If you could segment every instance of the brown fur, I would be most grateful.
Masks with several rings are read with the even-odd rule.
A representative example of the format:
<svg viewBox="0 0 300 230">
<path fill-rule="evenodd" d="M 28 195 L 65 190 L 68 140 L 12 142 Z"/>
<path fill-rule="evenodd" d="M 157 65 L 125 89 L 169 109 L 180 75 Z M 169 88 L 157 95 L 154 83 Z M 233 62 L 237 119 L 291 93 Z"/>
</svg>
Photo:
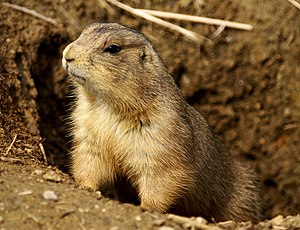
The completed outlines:
<svg viewBox="0 0 300 230">
<path fill-rule="evenodd" d="M 72 117 L 74 141 L 72 153 L 72 172 L 77 183 L 92 190 L 114 188 L 120 191 L 123 197 L 135 194 L 143 207 L 160 212 L 170 212 L 190 216 L 202 216 L 208 219 L 214 218 L 217 222 L 229 219 L 240 221 L 255 220 L 259 218 L 259 200 L 255 174 L 227 152 L 210 130 L 203 116 L 186 102 L 149 41 L 142 35 L 130 29 L 114 23 L 93 23 L 86 28 L 78 39 L 69 45 L 63 52 L 63 64 L 75 85 L 76 104 Z M 123 49 L 115 54 L 103 51 L 110 45 L 117 45 Z"/>
</svg>

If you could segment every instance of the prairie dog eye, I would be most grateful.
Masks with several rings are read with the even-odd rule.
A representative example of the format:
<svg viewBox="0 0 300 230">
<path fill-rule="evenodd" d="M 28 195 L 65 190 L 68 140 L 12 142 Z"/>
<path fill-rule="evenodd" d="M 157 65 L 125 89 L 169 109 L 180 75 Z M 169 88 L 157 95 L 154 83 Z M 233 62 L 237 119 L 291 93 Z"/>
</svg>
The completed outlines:
<svg viewBox="0 0 300 230">
<path fill-rule="evenodd" d="M 108 47 L 104 49 L 104 52 L 109 52 L 107 53 L 115 54 L 121 51 L 122 50 L 121 47 L 120 47 L 117 45 L 109 45 Z"/>
</svg>

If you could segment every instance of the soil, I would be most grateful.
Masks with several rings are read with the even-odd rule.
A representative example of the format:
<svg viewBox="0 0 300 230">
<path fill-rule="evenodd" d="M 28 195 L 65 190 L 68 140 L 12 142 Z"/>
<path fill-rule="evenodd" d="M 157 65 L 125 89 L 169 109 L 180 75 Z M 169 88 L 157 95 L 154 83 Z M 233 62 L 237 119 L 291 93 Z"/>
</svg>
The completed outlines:
<svg viewBox="0 0 300 230">
<path fill-rule="evenodd" d="M 226 29 L 215 37 L 217 26 L 198 24 L 180 21 L 170 21 L 213 39 L 213 45 L 195 43 L 178 34 L 163 27 L 133 16 L 113 6 L 108 7 L 95 1 L 85 1 L 55 0 L 49 1 L 17 0 L 9 2 L 22 6 L 57 20 L 57 26 L 4 5 L 0 1 L 0 184 L 0 229 L 81 229 L 157 229 L 166 230 L 188 228 L 226 228 L 231 229 L 239 227 L 260 229 L 277 227 L 293 229 L 300 228 L 300 182 L 300 38 L 300 11 L 287 1 L 276 0 L 270 1 L 257 0 L 241 1 L 235 0 L 223 1 L 219 0 L 203 1 L 182 0 L 176 1 L 151 1 L 128 0 L 123 2 L 133 7 L 153 9 L 183 13 L 249 23 L 255 27 L 253 31 Z M 219 224 L 208 224 L 202 219 L 184 219 L 150 212 L 129 204 L 123 204 L 103 197 L 99 194 L 81 190 L 76 188 L 68 170 L 69 160 L 70 139 L 66 125 L 72 99 L 65 73 L 61 66 L 61 54 L 65 46 L 76 38 L 87 24 L 95 20 L 115 22 L 131 27 L 145 34 L 153 43 L 189 103 L 204 115 L 214 131 L 236 156 L 240 156 L 255 168 L 262 183 L 262 199 L 265 219 L 273 219 L 255 225 L 249 222 L 236 224 L 231 221 Z M 47 189 L 55 193 L 50 198 L 42 196 Z"/>
</svg>

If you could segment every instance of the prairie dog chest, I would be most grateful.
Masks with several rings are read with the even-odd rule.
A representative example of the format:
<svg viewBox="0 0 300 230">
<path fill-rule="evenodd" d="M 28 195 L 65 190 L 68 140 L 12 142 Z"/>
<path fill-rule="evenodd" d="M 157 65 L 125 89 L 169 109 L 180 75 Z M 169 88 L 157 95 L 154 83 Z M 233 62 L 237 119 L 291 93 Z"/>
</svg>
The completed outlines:
<svg viewBox="0 0 300 230">
<path fill-rule="evenodd" d="M 75 125 L 75 135 L 89 145 L 90 150 L 100 156 L 116 159 L 118 161 L 122 164 L 134 165 L 135 167 L 143 164 L 149 161 L 165 148 L 166 148 L 166 144 L 164 143 L 163 134 L 164 129 L 163 124 L 159 124 L 154 117 L 149 124 L 139 127 L 131 121 L 125 118 L 123 118 L 118 114 L 109 106 L 105 104 L 101 104 L 97 106 L 92 105 L 82 98 L 78 100 L 78 105 L 73 115 Z"/>
</svg>

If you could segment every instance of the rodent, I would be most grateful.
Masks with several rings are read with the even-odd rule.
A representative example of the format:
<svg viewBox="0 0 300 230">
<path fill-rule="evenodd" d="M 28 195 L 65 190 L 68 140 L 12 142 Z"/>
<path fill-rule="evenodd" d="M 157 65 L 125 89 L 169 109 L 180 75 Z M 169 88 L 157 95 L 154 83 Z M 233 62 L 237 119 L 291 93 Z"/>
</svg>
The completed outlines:
<svg viewBox="0 0 300 230">
<path fill-rule="evenodd" d="M 168 212 L 188 216 L 201 216 L 209 220 L 222 221 L 226 220 L 247 221 L 257 221 L 260 216 L 259 187 L 255 173 L 229 153 L 212 132 L 203 116 L 187 103 L 152 45 L 141 33 L 116 23 L 104 23 L 96 22 L 87 26 L 77 40 L 68 45 L 64 50 L 62 63 L 75 87 L 74 92 L 76 98 L 75 107 L 71 117 L 72 124 L 73 146 L 71 153 L 72 173 L 78 186 L 100 191 L 110 189 L 118 190 L 120 197 L 133 197 L 143 208 L 164 213 Z"/>
</svg>

